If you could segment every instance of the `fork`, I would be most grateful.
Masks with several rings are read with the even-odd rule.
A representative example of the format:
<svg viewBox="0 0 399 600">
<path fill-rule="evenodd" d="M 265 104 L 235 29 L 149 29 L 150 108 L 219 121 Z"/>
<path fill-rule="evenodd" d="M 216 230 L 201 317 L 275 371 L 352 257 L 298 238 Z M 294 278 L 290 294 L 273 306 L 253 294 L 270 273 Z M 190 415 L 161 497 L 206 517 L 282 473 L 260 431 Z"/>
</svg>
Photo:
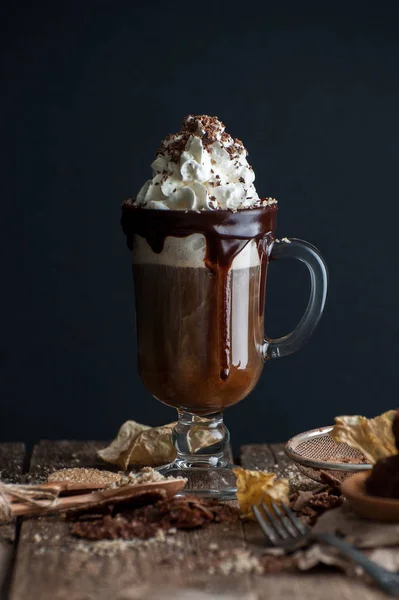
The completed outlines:
<svg viewBox="0 0 399 600">
<path fill-rule="evenodd" d="M 282 502 L 279 507 L 275 502 L 271 503 L 272 511 L 263 501 L 260 506 L 251 506 L 253 513 L 268 540 L 273 546 L 280 547 L 288 552 L 292 552 L 314 541 L 330 545 L 338 549 L 342 555 L 349 558 L 363 569 L 383 591 L 392 596 L 399 596 L 399 575 L 388 571 L 370 560 L 361 552 L 341 538 L 331 533 L 316 533 L 300 520 L 289 507 Z M 266 516 L 264 516 L 260 507 Z"/>
</svg>

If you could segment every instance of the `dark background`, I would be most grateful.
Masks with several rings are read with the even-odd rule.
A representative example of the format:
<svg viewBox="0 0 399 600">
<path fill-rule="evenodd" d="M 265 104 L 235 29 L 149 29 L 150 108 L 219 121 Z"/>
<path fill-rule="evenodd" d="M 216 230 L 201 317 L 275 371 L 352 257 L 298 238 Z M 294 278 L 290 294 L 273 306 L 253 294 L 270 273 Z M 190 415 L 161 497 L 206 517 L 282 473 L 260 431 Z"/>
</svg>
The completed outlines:
<svg viewBox="0 0 399 600">
<path fill-rule="evenodd" d="M 370 416 L 397 405 L 399 315 L 399 255 L 397 248 L 399 130 L 398 23 L 394 2 L 332 3 L 231 3 L 151 2 L 145 7 L 132 1 L 84 1 L 78 2 L 4 2 L 1 10 L 2 138 L 1 283 L 1 439 L 34 441 L 40 438 L 109 438 L 127 418 L 157 425 L 175 419 L 175 412 L 152 399 L 141 383 L 136 369 L 133 291 L 129 254 L 119 227 L 120 201 L 136 193 L 147 177 L 161 137 L 177 130 L 185 114 L 216 113 L 248 148 L 259 194 L 276 196 L 280 202 L 278 234 L 305 238 L 320 248 L 330 268 L 330 290 L 325 314 L 310 343 L 297 354 L 266 365 L 260 384 L 248 399 L 227 411 L 226 420 L 235 442 L 280 441 L 304 429 L 330 423 L 336 414 L 362 413 Z M 304 266 L 284 262 L 270 267 L 268 301 L 268 335 L 282 335 L 295 325 L 307 301 L 308 279 Z"/>
</svg>

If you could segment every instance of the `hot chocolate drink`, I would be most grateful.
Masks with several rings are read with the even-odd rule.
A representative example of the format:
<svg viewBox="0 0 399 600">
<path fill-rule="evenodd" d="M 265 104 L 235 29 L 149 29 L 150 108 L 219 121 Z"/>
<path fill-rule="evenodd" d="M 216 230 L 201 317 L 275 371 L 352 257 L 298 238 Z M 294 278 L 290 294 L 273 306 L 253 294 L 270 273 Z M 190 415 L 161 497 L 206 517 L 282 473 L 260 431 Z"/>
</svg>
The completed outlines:
<svg viewBox="0 0 399 600">
<path fill-rule="evenodd" d="M 153 177 L 145 183 L 134 200 L 126 200 L 122 206 L 122 225 L 132 257 L 135 286 L 139 371 L 146 388 L 159 400 L 178 409 L 178 422 L 173 432 L 177 460 L 162 468 L 162 473 L 185 477 L 190 474 L 187 491 L 204 496 L 232 499 L 236 491 L 235 478 L 223 453 L 230 436 L 223 422 L 223 409 L 240 401 L 250 393 L 260 377 L 265 360 L 293 353 L 309 338 L 321 315 L 325 302 L 327 275 L 324 263 L 317 250 L 305 242 L 293 239 L 280 242 L 274 238 L 277 207 L 276 199 L 259 197 L 254 186 L 254 173 L 247 161 L 247 153 L 241 141 L 230 137 L 217 117 L 187 116 L 180 131 L 164 140 L 152 165 Z M 271 258 L 298 258 L 307 265 L 311 274 L 311 293 L 306 313 L 295 330 L 282 338 L 271 340 L 264 336 L 264 310 L 267 266 Z"/>
</svg>

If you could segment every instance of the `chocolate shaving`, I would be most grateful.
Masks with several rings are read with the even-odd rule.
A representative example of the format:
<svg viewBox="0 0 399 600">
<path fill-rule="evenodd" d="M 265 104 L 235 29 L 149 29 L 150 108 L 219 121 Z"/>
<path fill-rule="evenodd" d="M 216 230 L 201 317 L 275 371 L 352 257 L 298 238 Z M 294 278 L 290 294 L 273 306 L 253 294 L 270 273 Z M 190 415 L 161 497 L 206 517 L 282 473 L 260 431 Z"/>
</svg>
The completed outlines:
<svg viewBox="0 0 399 600">
<path fill-rule="evenodd" d="M 106 539 L 125 539 L 140 538 L 145 539 L 155 536 L 158 530 L 166 531 L 173 528 L 180 529 L 191 529 L 201 527 L 210 523 L 235 522 L 239 517 L 238 509 L 222 503 L 216 500 L 209 500 L 188 496 L 175 497 L 168 500 L 164 499 L 154 504 L 132 510 L 128 507 L 118 514 L 109 514 L 94 520 L 90 518 L 76 522 L 71 527 L 71 534 L 93 540 Z"/>
<path fill-rule="evenodd" d="M 310 526 L 314 525 L 319 517 L 328 510 L 341 506 L 343 501 L 338 480 L 326 474 L 325 481 L 332 482 L 332 486 L 328 485 L 313 491 L 297 491 L 290 495 L 290 503 L 292 508 L 301 519 Z"/>
<path fill-rule="evenodd" d="M 232 159 L 237 153 L 245 150 L 241 141 L 237 139 L 233 140 L 233 145 L 231 136 L 224 131 L 225 126 L 216 116 L 212 117 L 207 115 L 189 115 L 183 121 L 180 132 L 176 135 L 168 135 L 159 148 L 157 154 L 167 155 L 172 162 L 178 163 L 190 137 L 195 136 L 200 138 L 204 147 L 206 148 L 219 140 L 224 146 Z"/>
<path fill-rule="evenodd" d="M 321 471 L 320 474 L 320 479 L 323 484 L 340 491 L 341 481 L 329 473 L 325 471 Z"/>
<path fill-rule="evenodd" d="M 148 522 L 156 522 L 166 529 L 173 527 L 180 529 L 189 529 L 201 526 L 211 522 L 220 522 L 237 520 L 239 510 L 216 500 L 207 500 L 190 496 L 182 496 L 180 497 L 174 497 L 169 500 L 159 502 L 154 505 L 144 507 L 134 512 L 134 518 Z"/>
</svg>

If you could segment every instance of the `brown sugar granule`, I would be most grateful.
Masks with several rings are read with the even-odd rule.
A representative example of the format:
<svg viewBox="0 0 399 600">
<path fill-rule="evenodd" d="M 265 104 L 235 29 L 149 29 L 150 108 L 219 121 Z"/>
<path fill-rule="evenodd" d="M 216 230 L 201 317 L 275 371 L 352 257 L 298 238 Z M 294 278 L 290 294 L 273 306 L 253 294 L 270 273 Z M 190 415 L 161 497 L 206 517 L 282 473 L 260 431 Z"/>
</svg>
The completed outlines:
<svg viewBox="0 0 399 600">
<path fill-rule="evenodd" d="M 112 485 L 135 485 L 147 483 L 152 483 L 165 480 L 165 477 L 151 467 L 144 467 L 139 472 L 126 474 L 120 473 L 114 473 L 109 471 L 90 468 L 67 468 L 56 471 L 49 475 L 48 482 L 68 482 L 82 484 L 91 484 L 106 487 Z M 167 478 L 169 480 L 175 478 Z"/>
<path fill-rule="evenodd" d="M 91 484 L 105 487 L 120 482 L 123 476 L 122 474 L 93 468 L 65 468 L 51 473 L 48 478 L 48 482 L 67 482 L 81 484 Z"/>
</svg>

